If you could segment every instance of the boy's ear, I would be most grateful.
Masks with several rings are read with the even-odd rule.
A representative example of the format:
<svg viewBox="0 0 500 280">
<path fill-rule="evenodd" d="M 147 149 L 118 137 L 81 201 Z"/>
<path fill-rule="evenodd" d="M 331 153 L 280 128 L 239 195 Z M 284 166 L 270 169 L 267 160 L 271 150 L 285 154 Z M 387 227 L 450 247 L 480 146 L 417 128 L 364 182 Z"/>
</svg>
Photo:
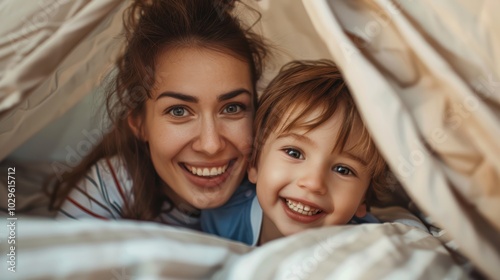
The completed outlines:
<svg viewBox="0 0 500 280">
<path fill-rule="evenodd" d="M 366 203 L 364 200 L 358 207 L 355 214 L 356 217 L 360 218 L 364 217 L 367 213 L 367 208 Z"/>
<path fill-rule="evenodd" d="M 253 183 L 254 184 L 256 184 L 257 180 L 257 174 L 258 176 L 257 168 L 255 167 L 249 167 L 248 170 L 248 177 L 249 181 Z"/>
<path fill-rule="evenodd" d="M 128 124 L 130 128 L 134 134 L 137 138 L 143 141 L 147 141 L 147 139 L 145 139 L 145 137 L 142 124 L 142 117 L 136 116 L 132 115 L 134 114 L 129 114 L 127 118 Z"/>
</svg>

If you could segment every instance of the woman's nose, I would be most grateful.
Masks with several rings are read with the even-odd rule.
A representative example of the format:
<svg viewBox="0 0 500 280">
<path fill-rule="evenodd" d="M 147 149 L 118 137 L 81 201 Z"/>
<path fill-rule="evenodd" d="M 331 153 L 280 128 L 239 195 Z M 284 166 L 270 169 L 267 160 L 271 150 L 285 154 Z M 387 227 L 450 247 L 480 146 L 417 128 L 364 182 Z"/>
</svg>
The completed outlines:
<svg viewBox="0 0 500 280">
<path fill-rule="evenodd" d="M 217 124 L 217 120 L 213 118 L 203 118 L 201 122 L 200 130 L 199 135 L 193 144 L 193 150 L 204 153 L 208 155 L 212 155 L 216 154 L 221 151 L 225 149 L 225 141 L 222 135 L 221 127 Z"/>
<path fill-rule="evenodd" d="M 323 195 L 327 193 L 327 175 L 325 171 L 320 168 L 314 167 L 316 166 L 312 166 L 308 168 L 304 168 L 301 172 L 297 181 L 298 186 L 306 189 L 314 193 L 319 195 Z"/>
</svg>

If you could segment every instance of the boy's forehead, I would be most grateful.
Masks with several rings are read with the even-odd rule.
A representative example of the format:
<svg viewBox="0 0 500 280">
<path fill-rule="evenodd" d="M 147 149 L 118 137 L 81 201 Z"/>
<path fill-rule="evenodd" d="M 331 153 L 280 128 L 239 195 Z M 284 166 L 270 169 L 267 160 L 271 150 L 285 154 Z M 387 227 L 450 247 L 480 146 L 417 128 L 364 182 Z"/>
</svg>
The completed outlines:
<svg viewBox="0 0 500 280">
<path fill-rule="evenodd" d="M 297 106 L 289 107 L 283 112 L 277 112 L 279 122 L 274 130 L 277 132 L 284 132 L 285 128 L 292 129 L 297 129 L 296 126 L 300 126 L 304 124 L 310 123 L 321 116 L 323 111 L 320 107 L 314 110 L 305 110 L 304 106 L 300 105 L 295 105 Z M 294 122 L 295 126 L 287 127 Z"/>
<path fill-rule="evenodd" d="M 344 108 L 341 104 L 337 105 L 335 112 L 330 116 L 325 117 L 324 115 L 326 111 L 326 106 L 317 107 L 313 109 L 309 106 L 298 104 L 296 104 L 287 108 L 281 112 L 276 112 L 277 119 L 277 124 L 275 124 L 273 131 L 279 133 L 289 132 L 292 130 L 304 131 L 304 133 L 308 131 L 307 127 L 314 123 L 316 127 L 322 124 L 319 120 L 323 119 L 323 123 L 332 118 L 341 122 L 342 122 L 344 118 Z M 339 124 L 335 124 L 336 127 Z"/>
</svg>

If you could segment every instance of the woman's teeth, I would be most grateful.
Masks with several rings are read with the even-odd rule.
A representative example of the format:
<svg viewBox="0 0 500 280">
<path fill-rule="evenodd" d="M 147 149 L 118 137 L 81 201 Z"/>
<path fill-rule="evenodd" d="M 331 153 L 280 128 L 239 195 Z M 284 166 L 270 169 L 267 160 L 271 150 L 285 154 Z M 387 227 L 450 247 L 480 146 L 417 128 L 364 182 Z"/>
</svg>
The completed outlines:
<svg viewBox="0 0 500 280">
<path fill-rule="evenodd" d="M 309 205 L 305 205 L 299 202 L 296 202 L 289 199 L 285 199 L 287 205 L 291 210 L 300 214 L 310 216 L 315 215 L 321 212 L 322 212 L 322 210 L 315 208 L 310 207 Z"/>
<path fill-rule="evenodd" d="M 214 167 L 206 168 L 208 167 L 203 168 L 190 166 L 186 164 L 187 169 L 193 174 L 199 176 L 207 177 L 210 176 L 215 176 L 223 174 L 226 170 L 228 166 L 228 164 L 218 167 Z"/>
</svg>

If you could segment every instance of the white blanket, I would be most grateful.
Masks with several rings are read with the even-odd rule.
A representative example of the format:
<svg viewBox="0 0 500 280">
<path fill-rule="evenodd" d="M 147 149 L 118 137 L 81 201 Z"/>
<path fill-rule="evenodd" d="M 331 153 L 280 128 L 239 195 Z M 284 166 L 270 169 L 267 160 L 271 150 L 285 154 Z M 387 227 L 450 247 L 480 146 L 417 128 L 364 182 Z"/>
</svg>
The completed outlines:
<svg viewBox="0 0 500 280">
<path fill-rule="evenodd" d="M 16 272 L 10 272 L 5 267 L 0 270 L 0 278 L 5 279 L 240 279 L 440 279 L 468 279 L 465 271 L 457 265 L 438 239 L 419 229 L 401 224 L 368 224 L 330 227 L 312 230 L 271 242 L 261 247 L 255 248 L 192 231 L 150 223 L 125 221 L 115 222 L 106 222 L 90 220 L 74 221 L 30 220 L 21 217 L 17 220 L 16 253 Z M 1 252 L 9 252 L 7 242 L 1 242 Z"/>
</svg>

